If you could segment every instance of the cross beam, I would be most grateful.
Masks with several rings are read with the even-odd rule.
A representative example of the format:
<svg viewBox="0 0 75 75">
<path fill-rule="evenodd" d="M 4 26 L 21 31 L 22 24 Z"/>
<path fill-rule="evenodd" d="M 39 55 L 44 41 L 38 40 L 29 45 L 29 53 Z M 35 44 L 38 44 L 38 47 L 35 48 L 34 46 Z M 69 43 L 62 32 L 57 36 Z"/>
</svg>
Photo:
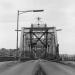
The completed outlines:
<svg viewBox="0 0 75 75">
<path fill-rule="evenodd" d="M 43 33 L 40 37 L 39 39 L 38 36 L 34 33 L 33 32 L 33 36 L 34 34 L 37 39 L 36 43 L 37 42 L 40 41 L 45 47 L 47 46 L 41 41 L 42 36 L 46 33 Z"/>
</svg>

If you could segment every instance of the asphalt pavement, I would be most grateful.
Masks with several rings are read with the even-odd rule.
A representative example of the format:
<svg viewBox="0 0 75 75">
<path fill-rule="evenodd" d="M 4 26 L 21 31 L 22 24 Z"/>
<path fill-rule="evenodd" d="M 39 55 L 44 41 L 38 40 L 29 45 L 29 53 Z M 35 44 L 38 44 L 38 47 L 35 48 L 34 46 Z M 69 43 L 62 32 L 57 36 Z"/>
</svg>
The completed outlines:
<svg viewBox="0 0 75 75">
<path fill-rule="evenodd" d="M 35 75 L 36 73 L 39 68 L 40 65 L 41 68 L 41 70 L 42 68 L 45 73 L 45 75 L 75 75 L 75 70 L 74 66 L 73 68 L 69 66 L 61 64 L 54 62 L 43 60 L 32 60 L 30 61 L 24 62 L 17 64 L 16 65 L 9 68 L 5 68 L 7 69 L 1 72 L 0 70 L 0 75 Z M 0 66 L 0 68 L 1 67 L 3 66 Z M 0 69 L 1 71 L 1 68 Z"/>
</svg>

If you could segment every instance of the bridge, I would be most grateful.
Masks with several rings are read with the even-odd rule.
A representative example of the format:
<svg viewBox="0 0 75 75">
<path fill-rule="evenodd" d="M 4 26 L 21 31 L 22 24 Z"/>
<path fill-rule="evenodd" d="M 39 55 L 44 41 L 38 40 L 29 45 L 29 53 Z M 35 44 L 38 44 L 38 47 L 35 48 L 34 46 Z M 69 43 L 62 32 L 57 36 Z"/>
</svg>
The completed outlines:
<svg viewBox="0 0 75 75">
<path fill-rule="evenodd" d="M 37 24 L 31 24 L 31 27 L 22 27 L 21 32 L 20 47 L 19 51 L 20 51 L 19 57 L 22 58 L 27 58 L 28 57 L 33 59 L 40 58 L 47 58 L 48 57 L 50 59 L 54 59 L 58 58 L 59 54 L 59 45 L 57 39 L 57 32 L 56 27 L 48 27 L 47 24 L 43 24 L 42 22 L 42 24 L 39 22 L 40 18 L 39 17 L 37 18 L 38 22 Z"/>
</svg>

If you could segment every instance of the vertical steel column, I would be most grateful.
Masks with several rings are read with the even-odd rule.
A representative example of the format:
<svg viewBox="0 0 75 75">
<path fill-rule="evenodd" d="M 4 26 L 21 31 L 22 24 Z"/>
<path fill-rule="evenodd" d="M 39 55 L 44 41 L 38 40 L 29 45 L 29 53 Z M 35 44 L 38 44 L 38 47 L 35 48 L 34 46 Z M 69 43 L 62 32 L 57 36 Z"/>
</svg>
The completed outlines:
<svg viewBox="0 0 75 75">
<path fill-rule="evenodd" d="M 46 27 L 46 54 L 47 52 L 48 41 L 47 43 L 48 40 L 48 29 Z"/>
<path fill-rule="evenodd" d="M 18 10 L 17 17 L 17 48 L 16 46 L 17 52 L 17 56 L 18 54 L 18 35 L 19 23 L 19 12 Z"/>
<path fill-rule="evenodd" d="M 24 57 L 24 42 L 25 44 L 24 39 L 24 33 L 23 36 L 23 53 L 22 53 Z"/>
<path fill-rule="evenodd" d="M 31 53 L 34 53 L 32 51 L 32 26 L 31 24 L 30 35 L 30 41 Z M 32 56 L 33 54 L 30 55 Z"/>
<path fill-rule="evenodd" d="M 20 61 L 23 55 L 24 47 L 24 32 L 23 35 L 23 47 L 21 53 L 19 55 L 19 61 Z"/>
<path fill-rule="evenodd" d="M 30 33 L 30 38 L 31 50 L 32 52 L 32 28 L 31 26 Z"/>
</svg>

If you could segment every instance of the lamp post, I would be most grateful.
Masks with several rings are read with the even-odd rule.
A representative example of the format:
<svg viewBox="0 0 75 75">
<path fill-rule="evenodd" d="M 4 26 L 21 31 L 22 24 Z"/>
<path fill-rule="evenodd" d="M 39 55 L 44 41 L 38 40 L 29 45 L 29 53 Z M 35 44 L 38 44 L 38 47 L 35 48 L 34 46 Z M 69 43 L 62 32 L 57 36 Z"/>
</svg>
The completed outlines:
<svg viewBox="0 0 75 75">
<path fill-rule="evenodd" d="M 18 9 L 17 16 L 17 48 L 16 46 L 18 52 L 18 37 L 19 25 L 19 15 L 24 13 L 31 12 L 43 12 L 45 10 L 33 10 L 23 11 L 19 11 Z"/>
</svg>

